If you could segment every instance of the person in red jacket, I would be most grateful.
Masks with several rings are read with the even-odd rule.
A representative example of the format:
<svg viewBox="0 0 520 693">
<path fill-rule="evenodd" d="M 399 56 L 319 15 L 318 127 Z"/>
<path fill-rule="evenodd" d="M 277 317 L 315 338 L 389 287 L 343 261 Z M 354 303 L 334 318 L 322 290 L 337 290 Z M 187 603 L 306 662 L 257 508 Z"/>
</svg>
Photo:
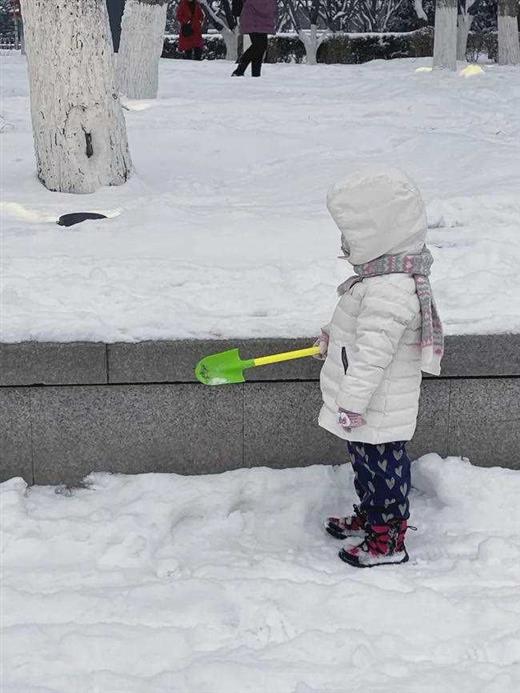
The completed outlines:
<svg viewBox="0 0 520 693">
<path fill-rule="evenodd" d="M 190 59 L 201 60 L 203 47 L 204 43 L 202 35 L 202 26 L 205 16 L 200 4 L 197 0 L 181 0 L 176 13 L 176 17 L 180 25 L 179 40 L 178 46 L 180 51 L 184 52 L 185 58 Z"/>
</svg>

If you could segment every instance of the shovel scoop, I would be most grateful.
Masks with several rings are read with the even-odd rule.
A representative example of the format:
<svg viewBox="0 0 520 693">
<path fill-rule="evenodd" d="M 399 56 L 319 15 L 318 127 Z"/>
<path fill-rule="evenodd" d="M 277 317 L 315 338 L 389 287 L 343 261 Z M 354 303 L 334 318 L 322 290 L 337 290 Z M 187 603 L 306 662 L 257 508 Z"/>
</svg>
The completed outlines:
<svg viewBox="0 0 520 693">
<path fill-rule="evenodd" d="M 244 371 L 250 368 L 316 355 L 320 353 L 320 347 L 312 347 L 308 348 L 251 359 L 242 360 L 238 349 L 234 349 L 208 356 L 199 361 L 195 369 L 195 374 L 198 381 L 206 385 L 220 385 L 240 383 L 245 382 Z"/>
</svg>

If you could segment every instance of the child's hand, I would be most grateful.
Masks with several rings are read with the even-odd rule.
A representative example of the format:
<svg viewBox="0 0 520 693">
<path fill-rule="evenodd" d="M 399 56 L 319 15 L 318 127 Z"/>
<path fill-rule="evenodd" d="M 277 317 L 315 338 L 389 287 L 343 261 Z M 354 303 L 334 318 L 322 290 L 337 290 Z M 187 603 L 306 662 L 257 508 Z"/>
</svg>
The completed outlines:
<svg viewBox="0 0 520 693">
<path fill-rule="evenodd" d="M 366 422 L 361 414 L 356 413 L 344 410 L 340 408 L 338 412 L 338 422 L 346 431 L 350 432 L 351 429 L 360 427 L 366 425 Z"/>
<path fill-rule="evenodd" d="M 322 330 L 320 337 L 316 341 L 313 346 L 320 348 L 320 354 L 312 357 L 320 360 L 325 360 L 328 351 L 329 337 L 327 333 Z"/>
</svg>

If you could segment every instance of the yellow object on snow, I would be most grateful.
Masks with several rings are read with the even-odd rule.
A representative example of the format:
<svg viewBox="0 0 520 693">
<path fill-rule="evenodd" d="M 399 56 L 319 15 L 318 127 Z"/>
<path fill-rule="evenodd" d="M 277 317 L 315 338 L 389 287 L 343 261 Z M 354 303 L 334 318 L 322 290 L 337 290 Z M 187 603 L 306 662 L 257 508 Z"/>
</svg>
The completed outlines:
<svg viewBox="0 0 520 693">
<path fill-rule="evenodd" d="M 484 70 L 478 65 L 474 64 L 470 64 L 459 72 L 459 76 L 467 78 L 473 76 L 484 74 Z"/>
</svg>

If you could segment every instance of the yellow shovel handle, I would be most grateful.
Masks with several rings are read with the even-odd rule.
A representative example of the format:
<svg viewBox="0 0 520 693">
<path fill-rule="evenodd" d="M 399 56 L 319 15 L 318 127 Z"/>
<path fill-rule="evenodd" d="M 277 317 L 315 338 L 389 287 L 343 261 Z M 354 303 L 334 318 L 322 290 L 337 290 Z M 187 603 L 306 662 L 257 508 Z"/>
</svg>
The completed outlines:
<svg viewBox="0 0 520 693">
<path fill-rule="evenodd" d="M 253 359 L 255 367 L 301 358 L 317 355 L 321 352 L 319 347 L 311 347 L 308 348 L 261 357 Z"/>
</svg>

